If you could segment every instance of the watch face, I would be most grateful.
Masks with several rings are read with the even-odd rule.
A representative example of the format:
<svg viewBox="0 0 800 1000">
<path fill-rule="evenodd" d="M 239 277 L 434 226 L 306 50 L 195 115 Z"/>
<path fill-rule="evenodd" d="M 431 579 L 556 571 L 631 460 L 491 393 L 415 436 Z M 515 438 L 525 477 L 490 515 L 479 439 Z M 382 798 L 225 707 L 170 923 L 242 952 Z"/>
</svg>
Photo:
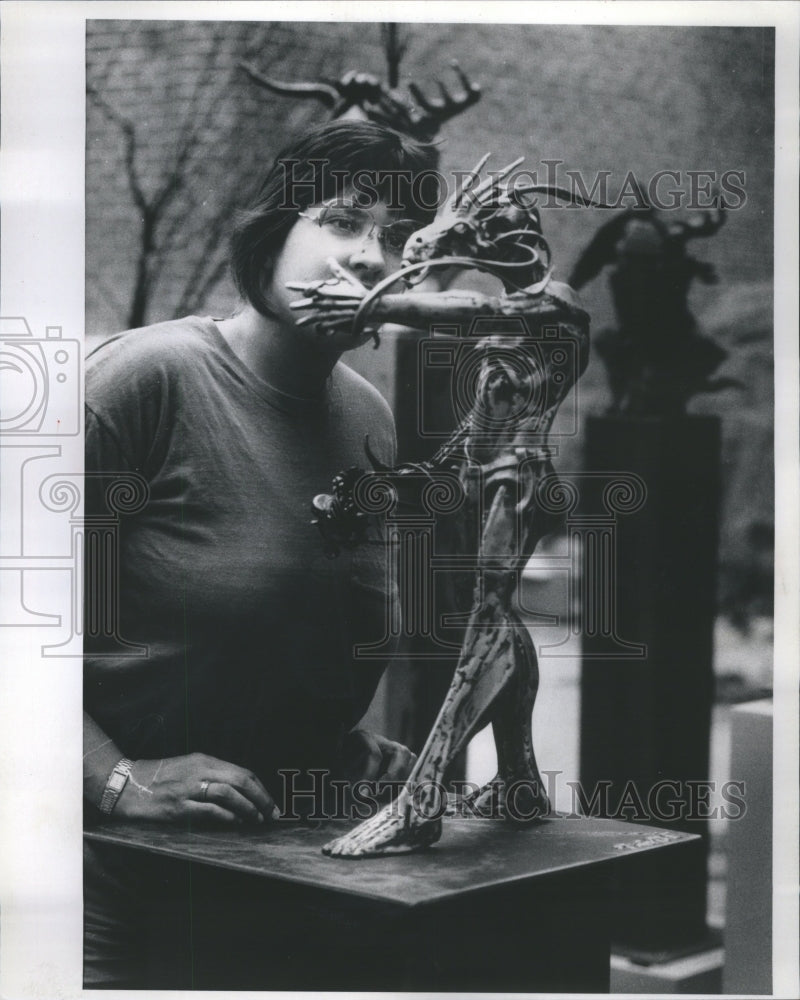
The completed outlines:
<svg viewBox="0 0 800 1000">
<path fill-rule="evenodd" d="M 121 790 L 125 783 L 126 779 L 125 775 L 118 773 L 114 773 L 109 780 L 108 784 L 111 789 L 115 791 Z"/>
</svg>

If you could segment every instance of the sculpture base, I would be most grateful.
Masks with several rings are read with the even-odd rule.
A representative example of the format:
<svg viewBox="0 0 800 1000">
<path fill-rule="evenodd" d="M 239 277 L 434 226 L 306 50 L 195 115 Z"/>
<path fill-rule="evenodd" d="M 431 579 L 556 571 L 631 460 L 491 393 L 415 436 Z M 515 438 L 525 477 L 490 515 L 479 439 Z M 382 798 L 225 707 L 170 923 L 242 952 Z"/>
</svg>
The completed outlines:
<svg viewBox="0 0 800 1000">
<path fill-rule="evenodd" d="M 238 832 L 113 823 L 86 833 L 93 849 L 123 857 L 126 865 L 143 864 L 164 889 L 149 916 L 150 935 L 145 988 L 328 990 L 422 990 L 431 991 L 608 992 L 609 984 L 610 927 L 607 913 L 610 875 L 631 857 L 645 851 L 680 852 L 697 839 L 613 821 L 555 816 L 523 829 L 492 820 L 445 819 L 442 841 L 423 854 L 356 861 L 324 857 L 320 847 L 352 824 L 332 821 L 311 825 L 280 822 L 265 830 Z"/>
</svg>

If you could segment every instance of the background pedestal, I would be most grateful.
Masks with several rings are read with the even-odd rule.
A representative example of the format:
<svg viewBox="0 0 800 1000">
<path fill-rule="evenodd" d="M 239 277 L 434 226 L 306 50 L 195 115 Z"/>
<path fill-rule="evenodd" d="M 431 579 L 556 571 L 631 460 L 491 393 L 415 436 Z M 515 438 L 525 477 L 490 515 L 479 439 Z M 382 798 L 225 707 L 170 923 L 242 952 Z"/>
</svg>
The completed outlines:
<svg viewBox="0 0 800 1000">
<path fill-rule="evenodd" d="M 713 684 L 712 653 L 715 609 L 720 449 L 719 422 L 710 416 L 663 419 L 601 417 L 588 420 L 585 442 L 586 471 L 599 474 L 633 473 L 644 482 L 648 496 L 641 508 L 617 520 L 615 570 L 609 578 L 609 599 L 615 600 L 617 631 L 627 641 L 646 645 L 644 658 L 619 659 L 607 654 L 607 637 L 585 631 L 581 694 L 581 781 L 588 796 L 599 782 L 612 782 L 607 815 L 614 815 L 629 780 L 645 806 L 647 822 L 662 822 L 647 800 L 652 789 L 662 780 L 678 782 L 679 794 L 663 794 L 661 801 L 677 800 L 681 816 L 664 825 L 701 834 L 705 839 L 683 858 L 669 856 L 631 866 L 621 876 L 612 937 L 629 952 L 655 955 L 701 943 L 705 937 L 707 822 L 687 817 L 702 812 L 703 802 L 692 801 L 691 781 L 707 781 Z M 660 885 L 671 904 L 655 911 L 648 903 Z M 588 515 L 601 503 L 589 495 L 583 502 Z"/>
<path fill-rule="evenodd" d="M 613 869 L 644 853 L 681 853 L 696 839 L 676 833 L 668 840 L 652 828 L 581 818 L 554 818 L 523 829 L 491 821 L 446 819 L 441 843 L 421 854 L 356 861 L 323 857 L 319 847 L 347 827 L 330 821 L 315 827 L 280 822 L 261 832 L 198 831 L 130 824 L 110 824 L 85 835 L 95 849 L 124 855 L 124 863 L 155 865 L 166 889 L 154 907 L 147 988 L 242 989 L 454 990 L 608 992 L 609 981 L 608 881 Z M 191 938 L 175 941 L 174 928 L 191 927 Z"/>
</svg>

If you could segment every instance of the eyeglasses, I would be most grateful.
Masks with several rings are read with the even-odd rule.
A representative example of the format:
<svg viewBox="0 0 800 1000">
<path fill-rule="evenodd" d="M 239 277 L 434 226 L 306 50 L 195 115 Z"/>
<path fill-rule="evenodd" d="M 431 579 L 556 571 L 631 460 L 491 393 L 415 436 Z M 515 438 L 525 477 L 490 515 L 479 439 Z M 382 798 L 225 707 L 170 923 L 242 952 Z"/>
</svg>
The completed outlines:
<svg viewBox="0 0 800 1000">
<path fill-rule="evenodd" d="M 361 240 L 370 237 L 374 231 L 378 229 L 378 240 L 384 252 L 393 256 L 401 256 L 407 240 L 419 227 L 413 220 L 403 219 L 393 221 L 386 225 L 379 225 L 368 210 L 361 207 L 331 204 L 324 206 L 317 216 L 313 216 L 302 212 L 298 213 L 300 217 L 316 223 L 322 228 L 329 230 L 346 239 Z"/>
</svg>

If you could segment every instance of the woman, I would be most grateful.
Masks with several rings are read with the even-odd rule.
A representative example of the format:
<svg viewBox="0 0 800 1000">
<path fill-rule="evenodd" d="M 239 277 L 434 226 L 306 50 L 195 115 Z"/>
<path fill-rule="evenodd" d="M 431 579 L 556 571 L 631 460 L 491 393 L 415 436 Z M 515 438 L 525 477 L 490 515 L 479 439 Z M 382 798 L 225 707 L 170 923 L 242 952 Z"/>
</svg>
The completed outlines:
<svg viewBox="0 0 800 1000">
<path fill-rule="evenodd" d="M 354 658 L 354 646 L 379 640 L 396 596 L 387 580 L 385 550 L 378 535 L 356 552 L 326 560 L 321 539 L 310 525 L 309 502 L 340 470 L 364 463 L 364 440 L 387 465 L 394 461 L 395 439 L 391 412 L 376 390 L 340 362 L 342 353 L 363 343 L 345 328 L 324 332 L 296 325 L 288 282 L 325 280 L 340 267 L 370 288 L 398 267 L 406 236 L 432 218 L 432 211 L 413 204 L 418 179 L 435 164 L 432 150 L 369 122 L 337 122 L 318 128 L 281 155 L 267 176 L 254 206 L 235 227 L 231 267 L 244 304 L 234 316 L 221 321 L 192 317 L 114 336 L 88 357 L 86 378 L 86 516 L 103 517 L 114 476 L 132 476 L 143 492 L 139 509 L 119 518 L 119 574 L 104 588 L 87 561 L 84 789 L 88 817 L 257 824 L 294 809 L 284 795 L 290 770 L 289 790 L 305 788 L 302 772 L 319 767 L 340 778 L 405 779 L 415 759 L 404 746 L 353 728 L 368 707 L 384 664 Z M 86 986 L 132 987 L 143 980 L 133 941 L 161 875 L 143 861 L 134 872 L 94 844 L 86 857 Z M 92 623 L 114 621 L 118 601 L 118 628 L 92 627 Z"/>
</svg>

